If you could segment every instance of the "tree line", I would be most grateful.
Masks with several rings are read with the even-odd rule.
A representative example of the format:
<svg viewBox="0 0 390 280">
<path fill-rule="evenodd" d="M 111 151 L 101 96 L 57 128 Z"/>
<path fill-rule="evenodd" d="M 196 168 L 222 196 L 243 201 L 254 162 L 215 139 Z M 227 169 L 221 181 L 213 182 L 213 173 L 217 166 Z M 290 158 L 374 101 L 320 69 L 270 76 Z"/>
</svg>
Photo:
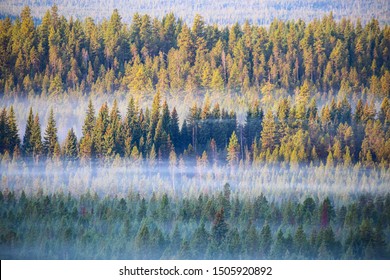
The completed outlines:
<svg viewBox="0 0 390 280">
<path fill-rule="evenodd" d="M 288 92 L 294 91 L 306 81 L 319 92 L 329 92 L 362 93 L 382 97 L 390 95 L 390 34 L 388 25 L 381 27 L 377 20 L 373 19 L 363 26 L 358 19 L 355 24 L 345 18 L 336 22 L 331 14 L 307 23 L 301 20 L 284 22 L 275 19 L 268 28 L 246 22 L 241 25 L 237 23 L 229 27 L 206 24 L 200 15 L 196 15 L 191 26 L 172 14 L 168 14 L 159 19 L 145 15 L 135 14 L 130 25 L 123 23 L 118 11 L 114 10 L 110 18 L 96 24 L 92 18 L 69 20 L 59 15 L 57 6 L 53 6 L 43 17 L 39 25 L 34 24 L 29 7 L 25 7 L 18 18 L 13 21 L 8 17 L 0 21 L 0 92 L 8 96 L 33 94 L 58 95 L 71 92 L 151 92 L 155 90 L 175 92 L 217 91 L 240 92 L 254 91 L 266 94 L 275 89 L 282 89 Z"/>
<path fill-rule="evenodd" d="M 244 5 L 233 0 L 220 0 L 212 2 L 206 1 L 201 2 L 193 0 L 171 0 L 164 2 L 152 2 L 149 0 L 139 0 L 135 2 L 119 1 L 114 1 L 108 2 L 101 0 L 85 0 L 81 2 L 76 2 L 68 0 L 64 0 L 57 4 L 61 10 L 61 13 L 67 18 L 71 17 L 80 18 L 91 17 L 98 22 L 109 17 L 113 9 L 117 9 L 123 13 L 123 18 L 124 22 L 129 22 L 136 11 L 142 14 L 149 14 L 160 18 L 165 15 L 167 10 L 172 11 L 187 22 L 192 22 L 196 12 L 203 15 L 207 23 L 215 23 L 219 25 L 231 25 L 237 22 L 243 23 L 246 20 L 261 25 L 270 25 L 274 18 L 286 20 L 298 19 L 311 20 L 330 11 L 333 11 L 335 18 L 339 19 L 346 15 L 353 19 L 361 18 L 363 23 L 369 22 L 374 14 L 380 24 L 389 24 L 389 19 L 388 15 L 389 7 L 389 3 L 383 0 L 373 0 L 369 1 L 359 0 L 346 0 L 342 2 L 335 0 L 322 1 L 318 0 L 301 1 L 299 0 L 286 0 L 282 1 L 268 0 L 261 1 L 251 0 L 247 0 Z M 14 18 L 18 16 L 19 13 L 25 5 L 31 5 L 35 22 L 40 22 L 45 12 L 53 3 L 52 1 L 44 2 L 33 2 L 26 0 L 21 1 L 9 3 L 0 3 L 0 19 L 8 15 Z"/>
<path fill-rule="evenodd" d="M 235 112 L 221 109 L 218 103 L 212 105 L 209 99 L 205 99 L 203 106 L 193 103 L 185 119 L 180 122 L 176 109 L 170 110 L 167 101 L 162 102 L 159 91 L 155 94 L 151 108 L 141 108 L 132 96 L 128 102 L 125 116 L 121 116 L 118 109 L 118 102 L 114 101 L 111 108 L 105 102 L 97 113 L 90 99 L 82 128 L 82 135 L 78 140 L 73 128 L 69 129 L 65 142 L 59 143 L 54 111 L 50 111 L 46 128 L 42 131 L 39 117 L 31 107 L 28 115 L 24 134 L 21 140 L 13 107 L 3 108 L 0 113 L 0 153 L 6 158 L 22 156 L 37 161 L 48 158 L 62 159 L 72 161 L 79 160 L 83 162 L 112 160 L 116 157 L 126 157 L 136 161 L 140 159 L 147 159 L 153 162 L 159 161 L 196 160 L 202 165 L 219 163 L 237 166 L 242 162 L 257 163 L 262 162 L 273 163 L 284 162 L 294 166 L 301 164 L 325 164 L 331 166 L 338 164 L 348 166 L 358 163 L 367 167 L 382 166 L 387 168 L 390 161 L 390 106 L 389 99 L 385 96 L 377 112 L 373 102 L 358 101 L 354 109 L 346 97 L 324 104 L 320 110 L 316 103 L 316 98 L 310 98 L 310 86 L 305 82 L 295 97 L 295 102 L 288 98 L 280 98 L 276 105 L 276 110 L 263 110 L 258 101 L 247 110 L 245 123 L 238 123 Z"/>
</svg>

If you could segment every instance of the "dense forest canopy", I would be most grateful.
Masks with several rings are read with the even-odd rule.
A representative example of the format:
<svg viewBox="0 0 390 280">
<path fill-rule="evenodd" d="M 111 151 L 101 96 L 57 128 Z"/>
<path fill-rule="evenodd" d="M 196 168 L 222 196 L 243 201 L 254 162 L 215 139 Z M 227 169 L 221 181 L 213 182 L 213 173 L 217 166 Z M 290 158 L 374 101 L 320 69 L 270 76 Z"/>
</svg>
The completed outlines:
<svg viewBox="0 0 390 280">
<path fill-rule="evenodd" d="M 340 206 L 334 206 L 329 197 L 319 200 L 309 196 L 300 201 L 289 200 L 279 204 L 275 204 L 262 194 L 250 199 L 241 199 L 230 194 L 230 185 L 226 183 L 222 191 L 214 195 L 204 194 L 188 198 L 173 198 L 164 193 L 160 195 L 154 194 L 149 198 L 142 197 L 138 192 L 129 192 L 126 197 L 100 197 L 95 193 L 82 193 L 77 197 L 60 192 L 45 195 L 42 191 L 30 196 L 23 192 L 17 197 L 14 192 L 0 192 L 0 215 L 5 218 L 1 225 L 4 229 L 0 235 L 0 257 L 6 259 L 389 259 L 389 248 L 388 229 L 390 222 L 390 196 L 379 196 L 361 195 L 356 201 Z"/>
<path fill-rule="evenodd" d="M 309 21 L 319 17 L 330 11 L 334 12 L 336 19 L 346 17 L 354 19 L 359 18 L 365 23 L 374 16 L 382 24 L 389 24 L 390 3 L 385 0 L 330 0 L 326 1 L 320 0 L 246 0 L 244 6 L 242 1 L 230 0 L 216 0 L 212 1 L 202 0 L 174 0 L 164 1 L 142 0 L 133 1 L 129 0 L 112 0 L 108 1 L 98 0 L 71 1 L 67 0 L 59 1 L 54 0 L 38 1 L 21 0 L 17 1 L 16 0 L 0 1 L 0 16 L 17 16 L 25 5 L 31 5 L 32 13 L 37 20 L 41 19 L 47 9 L 56 3 L 67 19 L 71 16 L 79 18 L 91 17 L 99 21 L 109 17 L 115 8 L 123 12 L 124 22 L 130 22 L 133 15 L 137 12 L 161 18 L 166 14 L 172 12 L 189 22 L 192 22 L 196 13 L 203 14 L 207 23 L 216 23 L 220 25 L 228 25 L 237 22 L 243 23 L 247 19 L 252 23 L 260 25 L 269 25 L 276 18 L 283 20 L 301 19 Z"/>
<path fill-rule="evenodd" d="M 212 106 L 206 97 L 202 107 L 194 103 L 190 108 L 184 121 L 180 122 L 176 108 L 170 109 L 166 101 L 162 102 L 159 91 L 154 97 L 151 108 L 141 109 L 133 97 L 128 101 L 125 115 L 120 114 L 116 99 L 110 109 L 106 101 L 97 111 L 91 99 L 84 115 L 81 137 L 77 138 L 74 128 L 70 126 L 65 140 L 60 144 L 54 110 L 50 110 L 45 129 L 41 125 L 39 115 L 30 107 L 23 136 L 21 138 L 13 106 L 2 108 L 0 115 L 0 153 L 6 159 L 12 156 L 17 160 L 21 156 L 38 161 L 46 158 L 100 162 L 110 162 L 117 157 L 126 157 L 134 160 L 143 159 L 163 161 L 167 160 L 176 162 L 177 158 L 197 161 L 200 165 L 215 164 L 227 164 L 233 167 L 242 163 L 253 164 L 264 162 L 275 164 L 282 162 L 288 164 L 292 168 L 301 164 L 326 164 L 329 168 L 338 165 L 350 166 L 356 163 L 369 167 L 379 166 L 388 168 L 390 161 L 390 100 L 385 96 L 378 112 L 373 103 L 358 101 L 354 109 L 345 97 L 336 102 L 334 98 L 319 111 L 314 97 L 309 103 L 309 86 L 305 82 L 292 105 L 288 98 L 280 98 L 275 106 L 276 110 L 269 109 L 265 111 L 258 102 L 252 105 L 246 113 L 245 122 L 239 123 L 235 112 L 226 110 L 217 103 Z"/>
<path fill-rule="evenodd" d="M 25 7 L 18 18 L 12 22 L 9 18 L 0 21 L 0 92 L 8 96 L 33 94 L 60 95 L 66 92 L 144 92 L 159 91 L 181 92 L 214 91 L 241 92 L 256 91 L 266 95 L 278 88 L 292 93 L 307 80 L 312 89 L 321 92 L 343 92 L 347 94 L 359 93 L 381 97 L 390 95 L 390 28 L 386 25 L 381 27 L 378 21 L 373 19 L 362 25 L 360 21 L 353 23 L 346 18 L 336 22 L 332 13 L 310 22 L 274 20 L 268 28 L 246 22 L 223 27 L 206 23 L 201 16 L 196 15 L 191 25 L 169 13 L 159 19 L 135 13 L 130 24 L 124 23 L 118 11 L 114 10 L 109 19 L 96 24 L 91 17 L 81 20 L 67 19 L 59 14 L 57 6 L 53 6 L 43 17 L 41 24 L 35 25 L 29 7 Z"/>
</svg>

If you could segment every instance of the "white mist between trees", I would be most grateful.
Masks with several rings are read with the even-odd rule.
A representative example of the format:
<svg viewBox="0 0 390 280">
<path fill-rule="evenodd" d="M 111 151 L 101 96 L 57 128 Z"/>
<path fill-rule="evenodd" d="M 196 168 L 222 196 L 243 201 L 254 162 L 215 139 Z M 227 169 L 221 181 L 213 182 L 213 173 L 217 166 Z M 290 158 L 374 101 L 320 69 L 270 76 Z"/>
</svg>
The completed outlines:
<svg viewBox="0 0 390 280">
<path fill-rule="evenodd" d="M 27 194 L 35 195 L 38 191 L 48 195 L 59 192 L 68 193 L 77 196 L 86 192 L 95 193 L 100 197 L 125 197 L 131 192 L 137 192 L 143 197 L 149 198 L 154 192 L 159 196 L 165 193 L 174 198 L 197 197 L 200 193 L 214 195 L 222 191 L 225 183 L 230 183 L 232 195 L 246 200 L 264 193 L 272 201 L 278 203 L 286 199 L 301 200 L 308 196 L 314 196 L 320 200 L 328 196 L 333 198 L 335 204 L 343 204 L 363 193 L 381 194 L 389 192 L 390 173 L 389 169 L 383 168 L 366 170 L 358 165 L 352 168 L 338 166 L 334 168 L 321 165 L 316 167 L 306 166 L 292 168 L 274 165 L 254 165 L 241 162 L 239 166 L 233 167 L 215 164 L 200 165 L 190 161 L 170 162 L 152 162 L 145 160 L 134 161 L 127 159 L 116 158 L 112 163 L 104 164 L 91 164 L 81 165 L 74 163 L 48 160 L 40 163 L 18 163 L 10 161 L 0 163 L 1 178 L 0 191 L 13 190 L 19 196 L 23 189 Z"/>
</svg>

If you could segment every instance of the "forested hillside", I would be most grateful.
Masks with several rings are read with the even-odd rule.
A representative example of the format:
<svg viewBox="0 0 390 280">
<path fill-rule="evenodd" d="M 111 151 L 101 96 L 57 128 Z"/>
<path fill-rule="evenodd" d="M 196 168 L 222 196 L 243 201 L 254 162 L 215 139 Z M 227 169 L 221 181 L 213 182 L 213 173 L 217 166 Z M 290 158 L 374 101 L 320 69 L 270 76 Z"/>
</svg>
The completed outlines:
<svg viewBox="0 0 390 280">
<path fill-rule="evenodd" d="M 336 19 L 347 17 L 354 19 L 360 18 L 365 23 L 375 16 L 381 24 L 389 24 L 390 3 L 385 0 L 330 0 L 326 1 L 320 0 L 245 0 L 244 2 L 235 0 L 216 0 L 212 1 L 202 0 L 169 0 L 164 1 L 142 0 L 133 1 L 129 0 L 111 0 L 107 1 L 99 0 L 72 1 L 66 0 L 61 1 L 49 0 L 44 1 L 12 0 L 1 0 L 0 5 L 0 16 L 6 15 L 17 16 L 25 5 L 30 5 L 37 22 L 41 19 L 47 9 L 56 3 L 67 18 L 72 16 L 79 18 L 91 17 L 99 21 L 109 17 L 114 9 L 120 10 L 126 22 L 130 22 L 133 15 L 137 12 L 161 18 L 166 14 L 172 12 L 181 17 L 187 22 L 192 22 L 196 13 L 203 14 L 207 23 L 216 23 L 220 25 L 228 25 L 237 22 L 243 23 L 247 19 L 252 23 L 260 25 L 269 25 L 275 18 L 283 20 L 301 19 L 309 21 L 322 16 L 330 11 L 334 12 Z"/>
<path fill-rule="evenodd" d="M 201 16 L 197 15 L 191 26 L 169 13 L 160 20 L 144 15 L 135 14 L 130 24 L 124 24 L 116 9 L 109 19 L 96 24 L 92 18 L 80 20 L 66 19 L 58 14 L 57 7 L 53 6 L 44 16 L 40 25 L 35 26 L 29 7 L 24 8 L 19 19 L 11 21 L 8 17 L 0 22 L 0 91 L 8 96 L 34 94 L 60 95 L 65 92 L 149 92 L 154 90 L 176 92 L 185 91 L 194 93 L 200 90 L 238 92 L 256 91 L 266 95 L 279 88 L 291 93 L 306 81 L 313 90 L 320 92 L 333 92 L 358 93 L 381 97 L 390 95 L 390 33 L 388 25 L 381 27 L 375 18 L 363 26 L 358 19 L 356 24 L 346 19 L 335 21 L 331 13 L 319 20 L 287 22 L 276 20 L 267 28 L 247 23 L 223 27 L 206 24 Z"/>
</svg>

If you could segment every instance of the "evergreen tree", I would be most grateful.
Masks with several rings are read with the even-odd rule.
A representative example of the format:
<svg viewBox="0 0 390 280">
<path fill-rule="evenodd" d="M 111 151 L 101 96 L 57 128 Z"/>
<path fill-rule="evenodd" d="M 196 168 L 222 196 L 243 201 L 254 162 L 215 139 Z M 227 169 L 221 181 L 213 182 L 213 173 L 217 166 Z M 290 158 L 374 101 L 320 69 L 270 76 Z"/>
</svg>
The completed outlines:
<svg viewBox="0 0 390 280">
<path fill-rule="evenodd" d="M 170 120 L 169 131 L 170 138 L 174 147 L 175 147 L 175 151 L 178 152 L 180 148 L 180 138 L 179 119 L 178 114 L 175 107 L 174 107 L 172 111 Z"/>
<path fill-rule="evenodd" d="M 267 224 L 263 226 L 263 227 L 260 234 L 260 246 L 264 257 L 268 257 L 268 255 L 269 255 L 272 243 L 272 236 L 270 226 Z"/>
<path fill-rule="evenodd" d="M 86 115 L 82 129 L 83 136 L 84 138 L 87 134 L 92 135 L 92 133 L 96 123 L 95 115 L 95 111 L 91 99 L 89 99 L 88 108 L 86 114 Z"/>
<path fill-rule="evenodd" d="M 53 109 L 51 109 L 49 115 L 47 127 L 46 127 L 44 136 L 43 147 L 44 154 L 48 157 L 52 157 L 54 154 L 55 147 L 58 143 L 57 129 L 56 124 L 54 117 L 54 113 Z"/>
<path fill-rule="evenodd" d="M 224 218 L 224 210 L 222 209 L 215 214 L 215 218 L 212 227 L 212 232 L 211 232 L 213 240 L 215 241 L 218 246 L 220 246 L 224 241 L 228 232 L 228 226 Z"/>
<path fill-rule="evenodd" d="M 8 120 L 6 108 L 4 108 L 1 110 L 0 119 L 0 152 L 1 154 L 5 152 L 7 150 L 8 144 Z"/>
<path fill-rule="evenodd" d="M 20 139 L 19 137 L 17 123 L 13 107 L 12 105 L 9 110 L 7 119 L 8 121 L 7 125 L 7 129 L 8 147 L 7 147 L 10 152 L 13 152 L 16 146 L 20 147 Z"/>
<path fill-rule="evenodd" d="M 32 108 L 30 108 L 30 109 L 26 125 L 25 133 L 23 139 L 23 150 L 24 156 L 29 157 L 33 155 L 33 149 L 32 136 L 32 132 L 34 124 L 34 118 Z"/>
<path fill-rule="evenodd" d="M 197 259 L 203 259 L 204 257 L 205 252 L 206 252 L 210 236 L 206 229 L 205 230 L 205 225 L 203 221 L 202 221 L 198 228 L 196 229 L 194 233 L 191 241 L 191 245 L 193 253 L 193 256 Z"/>
<path fill-rule="evenodd" d="M 239 146 L 237 137 L 235 132 L 233 130 L 233 132 L 230 138 L 228 147 L 227 148 L 227 161 L 231 167 L 235 166 L 238 164 L 239 158 L 240 146 Z"/>
<path fill-rule="evenodd" d="M 36 158 L 40 156 L 43 152 L 43 146 L 41 132 L 41 128 L 38 114 L 37 113 L 34 119 L 34 123 L 33 128 L 31 134 L 31 142 L 33 145 L 33 154 Z"/>
<path fill-rule="evenodd" d="M 261 134 L 261 147 L 263 151 L 266 151 L 268 148 L 271 152 L 276 147 L 277 143 L 277 133 L 275 120 L 273 115 L 271 111 L 269 110 L 266 114 L 262 124 L 263 131 L 262 129 Z"/>
<path fill-rule="evenodd" d="M 65 141 L 64 150 L 64 155 L 66 159 L 70 160 L 74 160 L 76 159 L 78 155 L 78 151 L 77 138 L 74 132 L 73 128 L 71 128 L 68 133 Z"/>
</svg>

